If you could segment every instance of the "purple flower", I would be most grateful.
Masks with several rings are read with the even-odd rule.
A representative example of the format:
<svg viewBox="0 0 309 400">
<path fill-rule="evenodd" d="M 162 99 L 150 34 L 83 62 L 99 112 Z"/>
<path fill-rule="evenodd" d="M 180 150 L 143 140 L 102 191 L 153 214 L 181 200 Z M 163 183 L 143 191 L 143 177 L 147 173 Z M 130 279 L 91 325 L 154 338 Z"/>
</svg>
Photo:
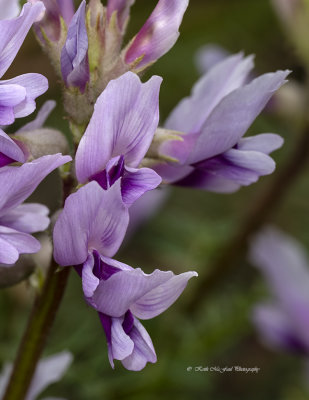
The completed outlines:
<svg viewBox="0 0 309 400">
<path fill-rule="evenodd" d="M 191 97 L 182 100 L 168 118 L 165 128 L 180 132 L 180 140 L 163 142 L 159 150 L 160 155 L 171 157 L 179 162 L 162 162 L 154 168 L 166 182 L 218 192 L 232 192 L 244 185 L 248 185 L 257 181 L 260 176 L 272 173 L 275 167 L 275 162 L 267 155 L 281 146 L 283 141 L 278 135 L 266 133 L 251 137 L 243 138 L 244 134 L 278 88 L 284 83 L 289 71 L 279 71 L 262 75 L 245 85 L 247 77 L 253 66 L 252 57 L 243 58 L 242 53 L 227 58 L 213 68 L 198 81 L 193 90 Z"/>
<path fill-rule="evenodd" d="M 35 99 L 47 90 L 48 86 L 48 82 L 46 78 L 39 74 L 28 73 L 12 79 L 0 81 L 0 125 L 7 125 L 13 123 L 15 119 L 26 116 L 33 112 L 36 106 Z M 12 19 L 8 19 L 0 20 L 0 77 L 2 77 L 11 64 L 23 42 L 28 32 L 32 25 L 39 17 L 44 10 L 43 2 L 39 2 L 33 5 L 29 4 L 25 4 L 19 17 Z"/>
<path fill-rule="evenodd" d="M 66 86 L 71 87 L 78 87 L 83 92 L 84 92 L 86 84 L 89 80 L 88 49 L 88 38 L 85 23 L 85 12 L 86 2 L 83 0 L 75 14 L 69 26 L 66 42 L 61 51 L 61 72 Z"/>
<path fill-rule="evenodd" d="M 250 253 L 250 257 L 253 264 L 261 271 L 264 276 L 272 294 L 272 300 L 267 303 L 257 305 L 254 310 L 253 315 L 253 321 L 262 338 L 271 348 L 282 349 L 309 356 L 309 339 L 308 335 L 309 323 L 309 265 L 308 260 L 303 248 L 293 239 L 274 229 L 268 228 L 258 235 L 252 242 Z"/>
<path fill-rule="evenodd" d="M 150 275 L 144 273 L 139 269 L 134 269 L 127 265 L 112 259 L 121 244 L 125 234 L 129 219 L 127 206 L 123 205 L 119 181 L 107 190 L 103 190 L 96 182 L 90 182 L 68 198 L 63 211 L 56 222 L 54 230 L 54 258 L 61 266 L 78 265 L 78 271 L 82 277 L 83 290 L 88 303 L 98 311 L 107 338 L 109 359 L 113 367 L 113 359 L 121 360 L 126 368 L 132 370 L 141 370 L 148 362 L 156 362 L 156 355 L 150 337 L 137 318 L 148 319 L 155 317 L 167 309 L 181 294 L 190 278 L 197 275 L 194 271 L 175 276 L 171 271 L 165 272 L 156 270 Z"/>
<path fill-rule="evenodd" d="M 142 58 L 135 67 L 138 70 L 143 69 L 158 59 L 170 50 L 178 39 L 179 33 L 178 29 L 182 21 L 183 16 L 188 6 L 188 0 L 159 0 L 158 4 L 144 25 L 125 51 L 125 61 L 127 64 L 131 64 Z"/>
<path fill-rule="evenodd" d="M 121 177 L 121 188 L 124 202 L 129 206 L 147 191 L 156 188 L 162 180 L 151 168 L 138 168 L 146 153 L 152 141 L 159 119 L 158 100 L 159 90 L 162 79 L 156 76 L 152 77 L 148 82 L 142 83 L 136 74 L 129 72 L 110 82 L 106 88 L 96 101 L 94 112 L 85 133 L 82 138 L 78 147 L 75 160 L 76 174 L 79 182 L 84 183 L 95 179 L 105 190 Z"/>
<path fill-rule="evenodd" d="M 52 171 L 61 165 L 71 160 L 71 157 L 58 154 L 42 157 L 30 163 L 26 163 L 19 167 L 7 166 L 0 168 L 0 186 L 1 190 L 0 207 L 0 264 L 13 265 L 18 259 L 20 254 L 31 253 L 36 253 L 40 248 L 40 242 L 31 235 L 32 233 L 45 230 L 49 224 L 48 214 L 48 210 L 44 205 L 30 203 L 22 204 L 32 193 L 43 179 Z"/>
<path fill-rule="evenodd" d="M 50 385 L 60 380 L 63 376 L 69 367 L 72 362 L 73 357 L 71 353 L 65 351 L 43 359 L 39 362 L 37 366 L 31 383 L 25 398 L 25 400 L 35 400 L 40 393 L 46 388 Z M 0 376 L 0 396 L 4 395 L 4 392 L 10 376 L 12 369 L 12 364 L 7 364 L 4 368 L 3 372 Z M 53 398 L 53 400 L 62 400 L 60 399 Z M 48 400 L 47 398 L 44 400 Z"/>
</svg>

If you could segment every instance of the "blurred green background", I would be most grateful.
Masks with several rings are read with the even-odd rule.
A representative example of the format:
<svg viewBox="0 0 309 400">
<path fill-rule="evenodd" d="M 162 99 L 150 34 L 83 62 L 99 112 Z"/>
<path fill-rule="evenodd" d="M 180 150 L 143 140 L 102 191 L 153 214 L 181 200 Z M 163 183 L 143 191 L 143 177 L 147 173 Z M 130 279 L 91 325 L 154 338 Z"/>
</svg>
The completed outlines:
<svg viewBox="0 0 309 400">
<path fill-rule="evenodd" d="M 287 399 L 298 400 L 308 398 L 303 379 L 303 360 L 289 355 L 276 353 L 262 346 L 250 322 L 251 309 L 256 302 L 268 296 L 262 277 L 243 258 L 238 266 L 228 278 L 217 284 L 205 303 L 199 305 L 198 319 L 193 319 L 184 312 L 186 303 L 194 293 L 196 282 L 191 281 L 180 300 L 162 315 L 144 324 L 153 340 L 159 361 L 137 373 L 126 371 L 118 361 L 113 371 L 108 363 L 105 337 L 96 313 L 84 303 L 79 276 L 72 272 L 65 297 L 44 353 L 48 355 L 67 349 L 74 353 L 74 362 L 62 381 L 48 388 L 43 395 L 56 395 L 70 400 L 163 399 L 261 400 Z M 294 71 L 292 77 L 301 81 L 303 72 L 295 53 L 286 38 L 268 0 L 191 0 L 181 28 L 181 36 L 172 50 L 154 65 L 147 75 L 158 74 L 164 77 L 160 100 L 162 122 L 182 97 L 189 94 L 192 85 L 199 76 L 193 60 L 197 51 L 204 44 L 215 43 L 221 45 L 231 52 L 243 51 L 256 54 L 256 74 L 288 68 Z M 231 195 L 219 195 L 175 187 L 160 212 L 132 236 L 115 258 L 150 273 L 154 268 L 169 269 L 179 273 L 191 269 L 197 270 L 201 276 L 207 272 L 209 264 L 236 229 L 245 210 L 255 202 L 260 191 L 271 182 L 271 177 L 264 177 L 256 184 Z M 0 293 L 0 365 L 13 358 L 31 306 L 32 295 L 26 283 Z M 46 99 L 57 99 L 58 105 L 48 121 L 48 125 L 59 128 L 68 134 L 68 125 L 63 115 L 59 85 L 47 58 L 41 51 L 32 34 L 30 34 L 8 73 L 8 77 L 27 72 L 40 72 L 49 78 L 50 90 L 37 101 L 40 106 Z M 307 167 L 272 217 L 272 222 L 297 238 L 309 249 L 308 210 L 309 171 Z M 280 133 L 285 139 L 285 146 L 274 155 L 279 168 L 288 158 L 299 133 L 296 126 L 269 113 L 263 113 L 250 129 L 249 133 L 273 132 Z M 137 0 L 132 10 L 132 16 L 127 38 L 136 33 L 156 4 L 156 0 Z M 57 206 L 56 175 L 44 182 L 31 200 L 46 202 L 54 211 Z M 195 372 L 194 368 L 200 366 L 236 366 L 259 367 L 259 374 L 204 372 Z M 27 119 L 22 119 L 15 126 L 23 125 Z M 193 371 L 186 371 L 189 366 L 193 367 Z"/>
</svg>

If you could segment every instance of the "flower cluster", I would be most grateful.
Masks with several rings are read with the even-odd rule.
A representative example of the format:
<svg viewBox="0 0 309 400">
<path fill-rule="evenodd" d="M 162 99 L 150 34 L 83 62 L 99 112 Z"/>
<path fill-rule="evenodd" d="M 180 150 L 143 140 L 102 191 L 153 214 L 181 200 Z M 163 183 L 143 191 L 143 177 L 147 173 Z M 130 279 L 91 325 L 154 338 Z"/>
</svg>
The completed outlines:
<svg viewBox="0 0 309 400">
<path fill-rule="evenodd" d="M 148 362 L 156 362 L 156 354 L 150 337 L 139 320 L 152 318 L 162 313 L 176 301 L 196 272 L 192 271 L 176 275 L 172 272 L 156 270 L 149 274 L 114 259 L 128 228 L 130 207 L 146 193 L 158 187 L 162 182 L 222 192 L 231 192 L 273 171 L 276 165 L 268 154 L 282 145 L 282 140 L 278 135 L 267 133 L 243 139 L 244 134 L 275 92 L 285 81 L 288 71 L 266 74 L 247 83 L 248 75 L 253 66 L 252 58 L 237 54 L 226 58 L 204 75 L 194 88 L 192 96 L 182 101 L 171 114 L 163 128 L 159 128 L 159 94 L 162 78 L 154 76 L 143 84 L 139 75 L 173 46 L 179 35 L 178 30 L 189 0 L 159 0 L 154 10 L 137 35 L 122 49 L 123 40 L 133 0 L 108 0 L 106 8 L 98 0 L 82 1 L 75 14 L 72 1 L 33 0 L 25 4 L 18 18 L 0 20 L 0 74 L 4 74 L 14 58 L 32 24 L 42 45 L 49 54 L 63 82 L 65 108 L 75 137 L 76 151 L 71 171 L 67 170 L 73 184 L 53 229 L 54 259 L 62 267 L 74 266 L 80 276 L 86 302 L 97 311 L 106 335 L 110 364 L 119 359 L 128 370 L 141 370 Z M 50 172 L 71 160 L 71 156 L 62 156 L 69 149 L 61 132 L 42 127 L 54 103 L 47 102 L 35 119 L 10 136 L 0 129 L 0 263 L 9 266 L 16 262 L 20 254 L 38 252 L 40 244 L 31 234 L 46 229 L 49 223 L 48 212 L 45 206 L 23 202 Z M 0 82 L 0 124 L 9 125 L 17 118 L 28 115 L 35 110 L 35 98 L 47 90 L 47 80 L 39 74 L 26 74 L 16 78 Z"/>
</svg>

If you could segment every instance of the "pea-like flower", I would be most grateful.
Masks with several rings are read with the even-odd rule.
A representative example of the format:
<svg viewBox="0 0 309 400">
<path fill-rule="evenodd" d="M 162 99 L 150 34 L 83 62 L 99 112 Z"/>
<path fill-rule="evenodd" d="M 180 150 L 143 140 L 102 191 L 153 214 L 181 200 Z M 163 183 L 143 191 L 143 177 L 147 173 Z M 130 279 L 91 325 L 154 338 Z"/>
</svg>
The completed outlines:
<svg viewBox="0 0 309 400">
<path fill-rule="evenodd" d="M 281 146 L 283 142 L 282 138 L 276 134 L 266 133 L 251 137 L 242 138 L 247 130 L 266 105 L 276 90 L 285 83 L 285 79 L 290 71 L 279 71 L 262 75 L 246 84 L 248 75 L 253 67 L 252 57 L 243 58 L 243 54 L 236 54 L 225 59 L 216 65 L 198 81 L 194 88 L 191 96 L 182 100 L 172 112 L 165 125 L 166 129 L 180 132 L 177 140 L 164 141 L 159 148 L 159 156 L 171 159 L 159 163 L 153 167 L 162 177 L 164 181 L 182 186 L 193 187 L 218 192 L 234 192 L 242 186 L 249 185 L 257 181 L 259 177 L 273 172 L 275 168 L 275 163 L 269 155 L 273 151 Z"/>
<path fill-rule="evenodd" d="M 81 188 L 67 199 L 64 208 L 55 225 L 53 236 L 54 240 L 54 258 L 62 266 L 76 265 L 82 279 L 83 289 L 86 300 L 99 314 L 107 338 L 109 359 L 112 366 L 114 358 L 120 360 L 127 369 L 134 370 L 141 370 L 149 362 L 156 363 L 156 356 L 152 342 L 148 334 L 137 318 L 150 319 L 160 314 L 176 301 L 186 286 L 189 279 L 198 274 L 191 272 L 175 275 L 170 271 L 164 272 L 156 269 L 152 274 L 146 274 L 140 269 L 135 269 L 112 258 L 121 244 L 126 231 L 129 219 L 127 207 L 123 204 L 120 185 L 119 180 L 107 190 L 103 190 L 97 182 L 91 182 Z"/>
<path fill-rule="evenodd" d="M 129 72 L 119 78 L 110 82 L 98 99 L 90 122 L 78 146 L 75 162 L 76 174 L 79 182 L 84 183 L 95 179 L 105 190 L 113 185 L 117 180 L 121 178 L 121 188 L 124 202 L 129 206 L 147 191 L 153 189 L 159 185 L 161 181 L 160 176 L 150 168 L 138 168 L 151 143 L 159 121 L 159 112 L 158 99 L 160 86 L 162 78 L 155 76 L 145 83 L 141 82 L 138 76 L 133 73 Z"/>
</svg>

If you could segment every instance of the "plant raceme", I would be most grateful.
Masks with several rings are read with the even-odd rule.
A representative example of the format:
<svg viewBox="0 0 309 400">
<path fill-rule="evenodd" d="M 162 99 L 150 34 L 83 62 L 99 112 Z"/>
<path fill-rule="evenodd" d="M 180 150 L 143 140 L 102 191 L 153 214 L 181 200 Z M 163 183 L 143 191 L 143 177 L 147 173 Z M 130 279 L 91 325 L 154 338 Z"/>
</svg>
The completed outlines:
<svg viewBox="0 0 309 400">
<path fill-rule="evenodd" d="M 282 139 L 276 134 L 266 133 L 247 138 L 242 137 L 274 93 L 285 81 L 288 70 L 263 75 L 248 83 L 248 75 L 253 67 L 252 58 L 238 54 L 225 58 L 209 70 L 194 87 L 192 96 L 184 100 L 174 109 L 163 128 L 159 128 L 159 94 L 162 78 L 154 76 L 143 84 L 140 74 L 171 48 L 179 36 L 178 30 L 188 4 L 188 0 L 159 0 L 152 13 L 136 36 L 123 48 L 122 44 L 133 0 L 108 0 L 105 8 L 99 0 L 82 1 L 75 13 L 73 1 L 33 0 L 25 4 L 19 16 L 11 19 L 18 13 L 17 3 L 5 9 L 4 19 L 0 20 L 0 75 L 5 74 L 33 23 L 38 38 L 63 82 L 64 105 L 75 140 L 74 168 L 63 166 L 61 176 L 65 184 L 68 176 L 73 183 L 66 195 L 63 209 L 58 215 L 53 231 L 54 259 L 61 267 L 70 268 L 74 266 L 81 278 L 85 300 L 98 314 L 106 335 L 109 361 L 114 367 L 114 360 L 120 360 L 128 370 L 142 370 L 147 362 L 156 363 L 156 354 L 150 337 L 139 320 L 153 318 L 169 308 L 183 292 L 189 280 L 198 274 L 193 271 L 177 274 L 157 269 L 149 274 L 118 261 L 114 257 L 124 239 L 129 221 L 129 208 L 138 200 L 161 184 L 174 184 L 220 192 L 231 192 L 256 181 L 260 176 L 272 173 L 276 165 L 268 154 L 282 145 Z M 31 234 L 45 229 L 49 226 L 48 209 L 40 204 L 23 203 L 49 173 L 72 160 L 71 155 L 61 155 L 69 150 L 62 132 L 42 126 L 55 104 L 47 101 L 34 120 L 10 136 L 0 129 L 0 264 L 11 269 L 22 253 L 37 253 L 41 245 Z M 16 119 L 34 112 L 36 97 L 47 91 L 48 81 L 40 74 L 26 74 L 16 78 L 0 81 L 0 125 L 10 125 Z"/>
</svg>

